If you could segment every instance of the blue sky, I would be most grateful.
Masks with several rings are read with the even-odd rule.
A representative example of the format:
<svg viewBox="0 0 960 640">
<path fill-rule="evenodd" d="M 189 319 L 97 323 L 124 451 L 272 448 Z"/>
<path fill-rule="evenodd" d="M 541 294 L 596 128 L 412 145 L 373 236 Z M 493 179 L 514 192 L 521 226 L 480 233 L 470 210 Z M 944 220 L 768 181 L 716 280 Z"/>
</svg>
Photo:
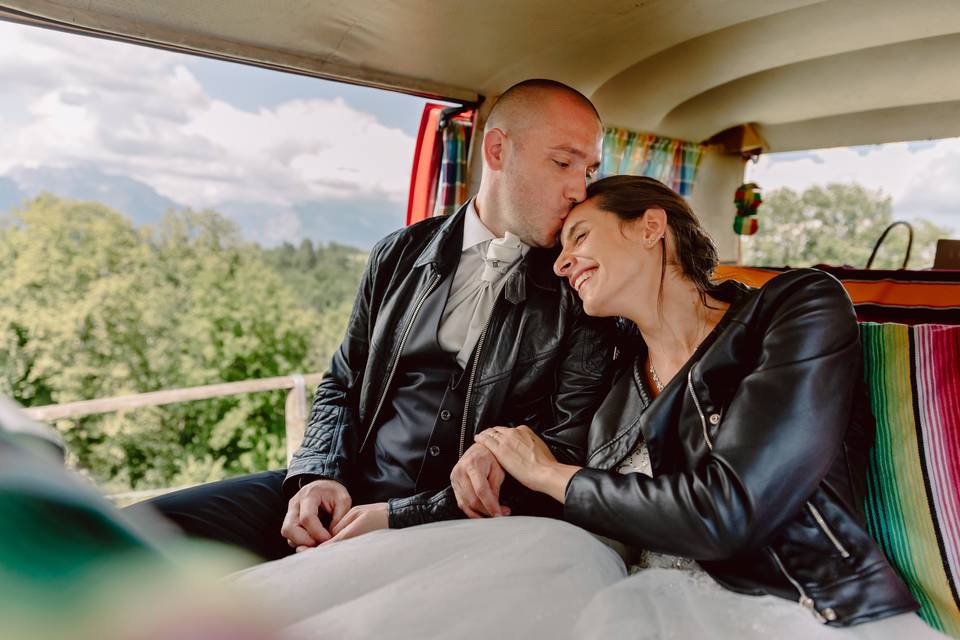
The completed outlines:
<svg viewBox="0 0 960 640">
<path fill-rule="evenodd" d="M 261 108 L 274 108 L 287 101 L 298 99 L 315 99 L 332 100 L 339 97 L 355 109 L 372 114 L 385 126 L 401 129 L 410 136 L 416 136 L 424 101 L 407 95 L 341 83 L 307 78 L 297 75 L 198 57 L 190 58 L 185 56 L 185 63 L 212 97 L 226 101 L 241 109 L 255 111 Z"/>
</svg>

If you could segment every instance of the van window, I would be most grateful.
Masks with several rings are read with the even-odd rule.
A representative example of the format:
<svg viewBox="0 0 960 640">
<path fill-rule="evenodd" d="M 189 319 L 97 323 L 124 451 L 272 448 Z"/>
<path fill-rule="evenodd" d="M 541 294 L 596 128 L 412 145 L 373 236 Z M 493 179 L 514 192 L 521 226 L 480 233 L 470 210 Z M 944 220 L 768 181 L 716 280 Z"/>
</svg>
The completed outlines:
<svg viewBox="0 0 960 640">
<path fill-rule="evenodd" d="M 0 125 L 0 311 L 0 392 L 28 407 L 227 382 L 322 372 L 341 338 L 368 251 L 375 241 L 405 223 L 411 161 L 425 99 L 66 33 L 0 22 Z M 178 486 L 285 465 L 284 390 L 277 390 L 60 420 L 55 424 L 67 439 L 73 464 L 110 492 Z"/>
<path fill-rule="evenodd" d="M 943 139 L 768 154 L 747 165 L 746 179 L 761 186 L 764 200 L 758 215 L 759 228 L 757 233 L 742 240 L 744 263 L 759 266 L 809 266 L 820 263 L 864 267 L 876 242 L 885 228 L 895 220 L 907 220 L 915 231 L 909 269 L 932 268 L 937 238 L 957 238 L 960 231 L 960 188 L 952 177 L 960 173 L 960 138 Z M 906 248 L 907 235 L 903 227 L 892 230 L 876 257 L 872 268 L 901 268 Z"/>
</svg>

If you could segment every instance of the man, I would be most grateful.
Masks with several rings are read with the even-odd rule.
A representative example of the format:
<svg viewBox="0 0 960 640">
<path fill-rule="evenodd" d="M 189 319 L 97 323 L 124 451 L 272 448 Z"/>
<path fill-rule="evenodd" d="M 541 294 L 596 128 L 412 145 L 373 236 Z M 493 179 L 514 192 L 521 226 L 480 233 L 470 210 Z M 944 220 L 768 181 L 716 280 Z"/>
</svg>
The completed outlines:
<svg viewBox="0 0 960 640">
<path fill-rule="evenodd" d="M 449 218 L 433 218 L 391 234 L 374 246 L 362 279 L 344 339 L 316 393 L 304 439 L 288 470 L 262 473 L 185 490 L 153 500 L 152 504 L 191 534 L 237 544 L 270 559 L 385 527 L 402 527 L 450 518 L 503 516 L 512 513 L 542 513 L 540 497 L 515 484 L 504 485 L 504 472 L 488 449 L 472 442 L 474 434 L 490 426 L 526 424 L 539 433 L 562 461 L 582 462 L 589 420 L 603 396 L 611 357 L 604 322 L 584 316 L 575 294 L 551 273 L 556 237 L 569 210 L 584 199 L 586 184 L 599 165 L 603 129 L 595 108 L 584 95 L 555 81 L 529 80 L 508 89 L 490 112 L 482 140 L 484 171 L 477 197 Z"/>
</svg>

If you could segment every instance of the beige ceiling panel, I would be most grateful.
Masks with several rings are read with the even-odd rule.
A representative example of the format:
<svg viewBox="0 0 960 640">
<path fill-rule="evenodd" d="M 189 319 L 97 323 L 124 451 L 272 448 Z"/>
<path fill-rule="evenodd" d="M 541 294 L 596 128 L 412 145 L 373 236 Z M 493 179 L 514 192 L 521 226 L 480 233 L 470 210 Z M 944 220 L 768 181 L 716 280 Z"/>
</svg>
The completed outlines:
<svg viewBox="0 0 960 640">
<path fill-rule="evenodd" d="M 702 140 L 726 128 L 745 122 L 753 122 L 768 125 L 917 104 L 946 102 L 960 99 L 960 74 L 956 71 L 960 59 L 960 33 L 846 53 L 772 69 L 739 79 L 706 92 L 678 106 L 657 127 L 663 135 Z"/>
<path fill-rule="evenodd" d="M 907 12 L 901 0 L 847 0 L 839 2 L 824 2 L 751 20 L 689 40 L 642 61 L 610 80 L 593 95 L 593 99 L 610 123 L 643 130 L 658 131 L 662 120 L 677 106 L 715 87 L 765 70 L 838 54 L 895 43 L 960 32 L 960 4 L 954 0 L 916 0 Z"/>
<path fill-rule="evenodd" d="M 374 10 L 375 4 L 368 2 L 312 2 L 308 0 L 278 0 L 268 3 L 251 0 L 224 0 L 144 2 L 117 0 L 2 0 L 0 10 L 9 9 L 63 26 L 172 48 L 180 51 L 211 54 L 221 57 L 282 68 L 336 80 L 467 101 L 477 100 L 477 93 L 459 84 L 447 84 L 442 75 L 429 75 L 431 68 L 421 69 L 422 75 L 404 74 L 417 62 L 401 49 L 389 50 L 388 55 L 395 61 L 409 61 L 401 68 L 399 64 L 367 65 L 367 53 L 349 60 L 348 53 L 378 48 L 383 37 L 376 33 L 377 25 L 391 16 Z M 403 20 L 389 28 L 395 32 L 404 30 Z M 417 9 L 422 10 L 428 3 L 417 0 Z"/>
<path fill-rule="evenodd" d="M 851 146 L 960 136 L 960 101 L 915 105 L 794 122 L 757 127 L 773 151 L 787 151 L 844 146 Z"/>
<path fill-rule="evenodd" d="M 662 0 L 654 2 L 630 2 L 617 6 L 602 2 L 565 3 L 562 10 L 553 12 L 570 14 L 574 18 L 565 29 L 553 29 L 548 40 L 520 55 L 498 57 L 497 67 L 501 70 L 481 85 L 489 93 L 496 93 L 524 78 L 535 76 L 562 79 L 591 96 L 609 79 L 642 60 L 687 41 L 738 23 L 812 4 L 819 0 L 736 0 L 721 2 L 706 0 Z M 540 29 L 539 22 L 520 25 L 521 31 Z"/>
<path fill-rule="evenodd" d="M 462 88 L 481 94 L 497 94 L 515 81 L 529 77 L 552 77 L 569 82 L 587 93 L 639 60 L 684 41 L 743 21 L 809 4 L 815 0 L 729 0 L 723 3 L 712 0 L 600 0 L 558 3 L 553 0 L 486 0 L 468 3 L 444 1 L 408 0 L 403 2 L 276 0 L 267 4 L 259 0 L 168 0 L 150 3 L 125 0 L 4 0 L 1 5 L 60 22 L 184 48 L 248 58 L 363 82 L 375 77 L 384 83 L 415 90 L 428 85 Z"/>
</svg>

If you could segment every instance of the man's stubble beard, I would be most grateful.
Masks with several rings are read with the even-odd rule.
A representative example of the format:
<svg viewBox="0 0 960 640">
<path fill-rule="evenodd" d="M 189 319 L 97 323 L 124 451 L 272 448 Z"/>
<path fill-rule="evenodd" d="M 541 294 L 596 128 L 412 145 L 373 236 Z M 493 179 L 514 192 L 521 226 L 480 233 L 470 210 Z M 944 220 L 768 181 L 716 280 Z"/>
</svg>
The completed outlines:
<svg viewBox="0 0 960 640">
<path fill-rule="evenodd" d="M 558 235 L 563 225 L 564 220 L 573 207 L 568 207 L 565 211 L 555 210 L 550 212 L 549 217 L 543 214 L 543 205 L 537 206 L 539 203 L 537 199 L 529 196 L 529 192 L 524 192 L 518 207 L 512 211 L 515 226 L 518 231 L 513 231 L 527 246 L 550 249 L 557 245 Z M 556 224 L 548 231 L 545 227 L 548 219 Z M 544 221 L 543 226 L 538 226 L 537 221 Z"/>
</svg>

